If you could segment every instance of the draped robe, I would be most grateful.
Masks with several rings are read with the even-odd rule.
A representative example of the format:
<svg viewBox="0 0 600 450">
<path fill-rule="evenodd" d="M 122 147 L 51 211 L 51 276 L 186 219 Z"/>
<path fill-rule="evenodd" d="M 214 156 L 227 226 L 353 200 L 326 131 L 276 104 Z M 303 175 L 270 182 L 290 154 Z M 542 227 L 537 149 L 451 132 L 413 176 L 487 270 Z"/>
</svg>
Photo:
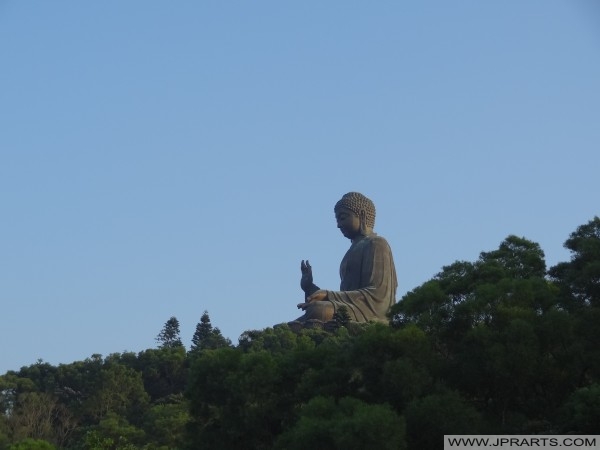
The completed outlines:
<svg viewBox="0 0 600 450">
<path fill-rule="evenodd" d="M 396 273 L 391 250 L 386 240 L 374 233 L 367 236 L 362 236 L 354 241 L 342 260 L 340 266 L 340 272 L 341 282 L 339 291 L 328 291 L 328 301 L 332 303 L 336 312 L 341 305 L 346 306 L 352 320 L 359 322 L 376 321 L 385 322 L 389 320 L 386 315 L 395 301 L 397 285 Z"/>
</svg>

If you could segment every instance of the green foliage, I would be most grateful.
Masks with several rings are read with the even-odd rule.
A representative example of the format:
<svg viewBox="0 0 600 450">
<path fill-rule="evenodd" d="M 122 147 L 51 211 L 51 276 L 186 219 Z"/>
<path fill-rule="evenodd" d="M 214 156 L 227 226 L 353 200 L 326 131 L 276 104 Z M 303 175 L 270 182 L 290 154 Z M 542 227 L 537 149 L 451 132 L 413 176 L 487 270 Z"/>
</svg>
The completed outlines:
<svg viewBox="0 0 600 450">
<path fill-rule="evenodd" d="M 4 417 L 3 416 L 0 420 L 0 449 L 3 450 L 7 450 L 11 441 L 8 434 L 8 429 L 6 425 L 6 422 Z"/>
<path fill-rule="evenodd" d="M 141 429 L 129 423 L 124 417 L 114 413 L 110 413 L 105 417 L 96 426 L 92 427 L 86 438 L 88 440 L 93 439 L 98 441 L 95 445 L 104 446 L 118 444 L 117 447 L 127 449 L 137 444 L 141 445 L 145 440 L 145 432 Z"/>
<path fill-rule="evenodd" d="M 441 390 L 441 392 L 428 395 L 415 400 L 406 408 L 405 412 L 408 444 L 410 449 L 429 450 L 436 450 L 443 447 L 443 435 L 448 434 L 482 434 L 482 420 L 479 413 L 461 395 L 454 391 Z"/>
<path fill-rule="evenodd" d="M 179 322 L 177 318 L 173 316 L 166 322 L 163 328 L 156 338 L 156 341 L 160 344 L 160 348 L 171 348 L 184 347 L 180 338 L 180 331 Z"/>
<path fill-rule="evenodd" d="M 60 404 L 57 398 L 52 394 L 44 392 L 22 392 L 15 396 L 15 401 L 10 413 L 5 419 L 12 436 L 13 441 L 19 441 L 29 438 L 49 441 L 62 446 L 67 437 L 76 425 L 71 413 L 64 405 Z"/>
<path fill-rule="evenodd" d="M 573 393 L 565 404 L 562 413 L 561 421 L 563 434 L 600 434 L 600 384 L 593 384 L 593 385 L 581 388 Z"/>
<path fill-rule="evenodd" d="M 338 309 L 334 314 L 333 316 L 333 320 L 335 321 L 337 327 L 340 327 L 345 326 L 351 321 L 351 317 L 347 307 L 342 305 Z"/>
<path fill-rule="evenodd" d="M 462 392 L 500 432 L 520 432 L 537 431 L 540 423 L 551 423 L 553 415 L 564 402 L 575 385 L 599 379 L 600 354 L 596 343 L 600 341 L 595 309 L 589 283 L 579 282 L 578 286 L 585 286 L 587 302 L 579 302 L 580 307 L 585 306 L 585 311 L 564 307 L 572 298 L 565 299 L 565 288 L 568 292 L 574 283 L 554 278 L 560 286 L 545 279 L 545 262 L 539 245 L 522 238 L 509 236 L 496 251 L 482 252 L 476 263 L 458 262 L 446 267 L 433 279 L 408 293 L 392 310 L 392 325 L 403 330 L 412 323 L 425 332 L 431 341 L 435 353 L 442 358 L 437 365 L 442 371 L 429 373 Z M 578 230 L 577 235 L 586 241 L 585 249 L 594 249 L 597 236 L 589 226 Z"/>
<path fill-rule="evenodd" d="M 114 438 L 103 436 L 101 432 L 97 431 L 90 431 L 86 433 L 83 443 L 83 449 L 88 450 L 136 450 L 139 448 L 128 442 L 126 438 L 122 437 L 119 437 L 115 440 Z"/>
<path fill-rule="evenodd" d="M 490 252 L 482 252 L 480 256 L 480 263 L 485 264 L 496 264 L 502 276 L 509 276 L 512 278 L 523 279 L 535 277 L 544 277 L 546 269 L 544 258 L 544 253 L 538 244 L 524 238 L 520 238 L 511 234 L 502 242 L 497 250 Z"/>
<path fill-rule="evenodd" d="M 279 437 L 275 445 L 276 449 L 296 450 L 315 449 L 338 449 L 357 450 L 373 448 L 379 449 L 400 450 L 405 448 L 405 427 L 403 419 L 387 405 L 370 405 L 352 397 L 345 397 L 337 401 L 329 397 L 315 397 L 302 407 L 298 422 Z"/>
<path fill-rule="evenodd" d="M 199 323 L 197 324 L 195 333 L 192 338 L 191 352 L 195 352 L 207 349 L 214 349 L 231 346 L 231 341 L 223 336 L 219 328 L 213 327 L 211 323 L 210 318 L 207 311 L 204 311 Z"/>
<path fill-rule="evenodd" d="M 377 325 L 366 330 L 365 334 L 358 337 L 352 351 L 351 359 L 356 368 L 354 374 L 355 382 L 360 379 L 361 384 L 356 385 L 363 398 L 382 403 L 387 402 L 401 412 L 409 402 L 432 390 L 438 371 L 439 360 L 437 355 L 433 352 L 431 342 L 427 335 L 415 325 L 409 325 L 400 330 L 394 330 L 388 327 Z"/>
<path fill-rule="evenodd" d="M 142 374 L 143 383 L 144 387 L 152 402 L 158 402 L 170 396 L 182 394 L 185 390 L 187 381 L 189 364 L 185 349 L 182 347 L 168 348 L 150 349 L 140 352 L 132 366 L 136 370 Z"/>
<path fill-rule="evenodd" d="M 84 407 L 87 413 L 98 420 L 102 420 L 114 414 L 127 419 L 134 421 L 139 418 L 148 405 L 149 397 L 144 388 L 141 374 L 138 372 L 121 364 L 108 364 L 102 371 L 95 389 L 91 396 L 85 400 Z"/>
<path fill-rule="evenodd" d="M 170 449 L 182 448 L 184 444 L 186 428 L 189 420 L 188 404 L 179 396 L 174 403 L 168 403 L 158 404 L 151 407 L 146 414 L 144 420 L 144 428 L 147 432 L 148 438 L 158 446 L 163 446 Z"/>
<path fill-rule="evenodd" d="M 311 349 L 315 347 L 315 342 L 311 339 L 306 331 L 299 335 L 291 331 L 287 326 L 279 326 L 262 330 L 252 330 L 246 331 L 240 336 L 238 348 L 246 352 L 266 350 L 274 354 L 286 353 L 298 349 Z M 318 330 L 314 335 L 319 333 Z"/>
<path fill-rule="evenodd" d="M 223 348 L 204 352 L 195 359 L 190 386 L 190 411 L 192 419 L 190 429 L 193 442 L 204 445 L 208 448 L 268 448 L 273 436 L 280 428 L 279 403 L 283 400 L 277 393 L 281 379 L 273 356 L 266 352 L 242 353 L 237 349 Z"/>
<path fill-rule="evenodd" d="M 56 450 L 56 447 L 50 443 L 44 440 L 27 438 L 12 445 L 7 450 Z"/>
<path fill-rule="evenodd" d="M 561 306 L 568 310 L 572 310 L 588 306 L 600 307 L 600 217 L 595 217 L 590 222 L 577 228 L 570 236 L 564 244 L 565 248 L 571 251 L 571 261 L 560 263 L 550 269 L 549 274 L 559 287 L 561 294 Z"/>
</svg>

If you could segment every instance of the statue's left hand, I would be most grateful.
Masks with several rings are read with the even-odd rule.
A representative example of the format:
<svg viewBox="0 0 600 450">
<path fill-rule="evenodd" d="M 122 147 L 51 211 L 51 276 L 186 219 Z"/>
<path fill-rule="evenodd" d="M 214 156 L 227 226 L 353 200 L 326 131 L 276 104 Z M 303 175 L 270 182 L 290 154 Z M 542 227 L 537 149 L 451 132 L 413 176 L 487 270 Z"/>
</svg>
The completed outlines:
<svg viewBox="0 0 600 450">
<path fill-rule="evenodd" d="M 327 300 L 328 298 L 328 292 L 325 290 L 318 290 L 311 295 L 307 298 L 305 303 L 301 303 L 297 305 L 298 308 L 304 310 L 308 307 L 311 302 L 322 301 Z"/>
<path fill-rule="evenodd" d="M 328 296 L 328 292 L 325 290 L 319 290 L 310 295 L 307 299 L 307 303 L 309 303 L 313 301 L 320 301 L 327 300 Z"/>
</svg>

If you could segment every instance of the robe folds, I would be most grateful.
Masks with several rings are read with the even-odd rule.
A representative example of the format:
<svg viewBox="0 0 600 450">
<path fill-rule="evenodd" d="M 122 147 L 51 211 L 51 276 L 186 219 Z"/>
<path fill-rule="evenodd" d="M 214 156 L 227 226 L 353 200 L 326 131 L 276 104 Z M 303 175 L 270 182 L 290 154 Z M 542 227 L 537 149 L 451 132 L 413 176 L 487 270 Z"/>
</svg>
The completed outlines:
<svg viewBox="0 0 600 450">
<path fill-rule="evenodd" d="M 387 323 L 389 319 L 386 315 L 396 301 L 397 279 L 391 250 L 389 244 L 384 238 L 373 233 L 354 241 L 342 260 L 340 266 L 340 272 L 341 282 L 339 291 L 328 291 L 328 299 L 333 305 L 336 312 L 341 305 L 346 306 L 352 320 L 359 322 L 378 321 Z"/>
</svg>

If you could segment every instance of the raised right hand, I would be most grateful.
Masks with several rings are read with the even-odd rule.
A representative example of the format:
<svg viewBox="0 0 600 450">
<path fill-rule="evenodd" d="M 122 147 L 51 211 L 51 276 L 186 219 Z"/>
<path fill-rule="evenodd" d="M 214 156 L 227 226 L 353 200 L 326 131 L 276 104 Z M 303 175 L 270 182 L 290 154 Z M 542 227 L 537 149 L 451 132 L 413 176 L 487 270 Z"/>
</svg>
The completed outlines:
<svg viewBox="0 0 600 450">
<path fill-rule="evenodd" d="M 312 268 L 308 260 L 301 260 L 301 269 L 302 275 L 300 285 L 303 291 L 306 292 L 313 286 L 313 281 Z"/>
</svg>

